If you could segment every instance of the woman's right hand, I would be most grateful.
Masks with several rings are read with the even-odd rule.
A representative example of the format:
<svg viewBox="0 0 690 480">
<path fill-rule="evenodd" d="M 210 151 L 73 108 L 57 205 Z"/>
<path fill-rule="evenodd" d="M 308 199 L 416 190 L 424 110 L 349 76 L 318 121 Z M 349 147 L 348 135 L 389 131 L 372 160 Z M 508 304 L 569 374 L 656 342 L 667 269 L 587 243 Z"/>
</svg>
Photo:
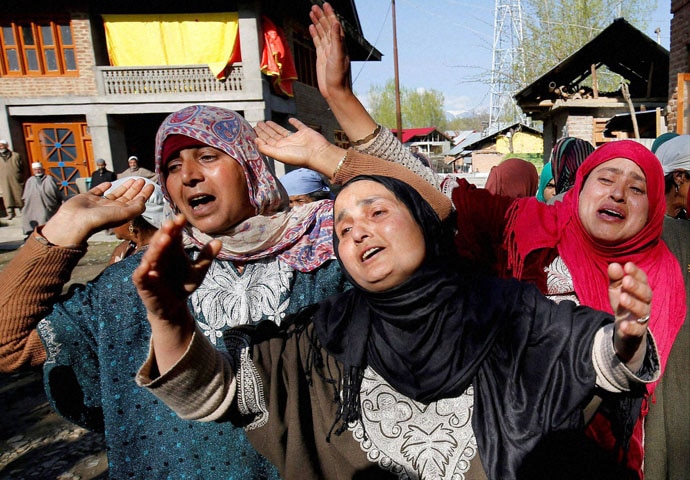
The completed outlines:
<svg viewBox="0 0 690 480">
<path fill-rule="evenodd" d="M 348 74 L 350 66 L 350 61 L 345 47 L 343 30 L 332 6 L 326 2 L 322 8 L 315 5 L 311 7 L 310 16 L 312 23 L 308 28 L 317 51 L 316 62 L 317 80 L 320 92 L 325 99 L 329 100 L 334 94 L 345 93 L 351 93 L 348 81 Z"/>
<path fill-rule="evenodd" d="M 83 244 L 96 232 L 120 225 L 144 212 L 146 201 L 154 191 L 154 186 L 146 183 L 140 179 L 133 179 L 124 183 L 106 196 L 102 196 L 112 185 L 108 182 L 98 185 L 87 192 L 76 195 L 64 203 L 42 229 L 42 235 L 53 244 L 61 246 L 73 246 Z"/>
</svg>

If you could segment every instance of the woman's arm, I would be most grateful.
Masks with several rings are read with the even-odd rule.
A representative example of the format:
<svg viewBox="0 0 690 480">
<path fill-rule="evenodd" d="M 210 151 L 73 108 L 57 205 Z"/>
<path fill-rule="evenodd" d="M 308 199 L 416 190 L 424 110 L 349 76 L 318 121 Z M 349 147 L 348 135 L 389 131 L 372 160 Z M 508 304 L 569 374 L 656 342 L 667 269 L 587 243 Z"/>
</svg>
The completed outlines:
<svg viewBox="0 0 690 480">
<path fill-rule="evenodd" d="M 182 232 L 186 221 L 183 215 L 179 215 L 170 221 L 166 221 L 152 239 L 139 265 L 132 275 L 132 280 L 147 310 L 147 315 L 152 331 L 151 345 L 158 372 L 166 372 L 182 357 L 189 347 L 196 325 L 187 305 L 187 298 L 202 282 L 205 274 L 221 247 L 220 241 L 214 240 L 203 247 L 197 259 L 193 261 L 185 254 L 182 245 Z"/>
<path fill-rule="evenodd" d="M 613 346 L 618 357 L 633 371 L 639 370 L 645 357 L 648 326 L 651 311 L 652 291 L 645 272 L 637 267 L 634 263 L 629 262 L 624 265 L 613 263 L 608 266 L 609 283 L 609 296 L 615 319 Z"/>
<path fill-rule="evenodd" d="M 38 366 L 46 360 L 46 353 L 35 329 L 39 321 L 50 313 L 72 271 L 86 251 L 86 241 L 91 234 L 114 225 L 118 225 L 139 214 L 144 210 L 144 203 L 152 191 L 152 187 L 144 187 L 143 181 L 133 182 L 121 186 L 106 198 L 102 196 L 111 184 L 102 184 L 87 192 L 74 197 L 64 204 L 45 226 L 37 228 L 10 263 L 0 273 L 0 372 L 12 372 L 28 366 Z"/>
<path fill-rule="evenodd" d="M 365 174 L 388 176 L 402 180 L 415 188 L 427 200 L 443 220 L 448 216 L 452 208 L 450 200 L 426 180 L 403 166 L 352 150 L 345 150 L 332 144 L 319 133 L 293 118 L 288 121 L 298 130 L 292 133 L 274 122 L 259 122 L 255 128 L 257 135 L 257 146 L 262 153 L 289 164 L 312 169 L 329 177 L 332 183 L 341 184 L 358 175 Z"/>
<path fill-rule="evenodd" d="M 350 61 L 345 46 L 343 29 L 330 3 L 324 3 L 323 9 L 313 5 L 310 15 L 312 22 L 310 31 L 317 53 L 317 79 L 320 92 L 356 150 L 393 162 L 400 163 L 438 188 L 439 181 L 434 171 L 423 164 L 386 128 L 377 124 L 351 90 L 348 80 L 349 76 Z"/>
</svg>

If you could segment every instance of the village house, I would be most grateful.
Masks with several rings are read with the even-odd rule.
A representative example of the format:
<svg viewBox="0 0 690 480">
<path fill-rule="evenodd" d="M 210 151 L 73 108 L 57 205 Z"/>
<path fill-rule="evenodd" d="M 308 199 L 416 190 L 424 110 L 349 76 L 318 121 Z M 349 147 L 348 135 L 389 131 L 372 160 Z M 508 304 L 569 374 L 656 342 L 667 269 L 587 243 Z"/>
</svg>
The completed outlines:
<svg viewBox="0 0 690 480">
<path fill-rule="evenodd" d="M 669 71 L 668 109 L 667 122 L 670 131 L 674 131 L 680 134 L 690 134 L 690 0 L 671 0 L 671 7 L 672 18 L 671 23 L 671 31 Z"/>
<path fill-rule="evenodd" d="M 492 167 L 497 165 L 506 158 L 514 156 L 528 160 L 541 161 L 543 154 L 543 141 L 541 132 L 534 128 L 520 123 L 516 123 L 485 136 L 478 132 L 469 135 L 457 145 L 444 153 L 446 163 L 453 166 L 452 171 L 456 173 L 467 173 L 488 174 Z"/>
<path fill-rule="evenodd" d="M 647 111 L 653 113 L 640 118 L 640 122 L 651 120 L 651 126 L 646 123 L 642 131 L 650 145 L 655 137 L 666 131 L 666 125 L 662 122 L 668 99 L 669 75 L 669 52 L 652 39 L 620 17 L 576 52 L 564 60 L 515 95 L 518 106 L 533 120 L 543 122 L 544 151 L 550 151 L 556 141 L 565 136 L 582 138 L 596 146 L 620 138 L 635 138 L 631 127 L 614 131 L 609 127 L 609 136 L 604 135 L 608 121 L 618 114 L 629 115 Z M 600 77 L 606 71 L 619 75 L 624 81 L 605 91 Z M 632 127 L 633 123 L 631 119 L 627 124 L 621 123 Z"/>
<path fill-rule="evenodd" d="M 0 17 L 0 137 L 9 139 L 14 150 L 19 151 L 28 163 L 39 161 L 60 181 L 65 194 L 72 195 L 83 189 L 99 157 L 105 159 L 109 169 L 119 172 L 127 168 L 127 157 L 135 154 L 144 168 L 153 169 L 154 141 L 157 128 L 167 114 L 192 104 L 209 104 L 237 110 L 252 124 L 269 119 L 285 125 L 288 116 L 296 116 L 334 142 L 348 143 L 320 94 L 316 84 L 315 51 L 308 30 L 311 1 L 248 0 L 195 2 L 63 0 L 35 0 L 4 4 Z M 354 0 L 332 0 L 332 4 L 343 18 L 351 60 L 380 60 L 381 54 L 363 38 Z M 282 173 L 283 164 L 276 164 L 277 173 Z"/>
<path fill-rule="evenodd" d="M 424 127 L 422 128 L 414 128 L 402 129 L 401 138 L 401 142 L 406 146 L 410 147 L 413 152 L 423 155 L 434 169 L 440 173 L 445 169 L 445 164 L 443 161 L 443 152 L 447 151 L 452 145 L 452 138 L 435 127 Z M 392 134 L 397 134 L 397 129 L 391 129 Z"/>
</svg>

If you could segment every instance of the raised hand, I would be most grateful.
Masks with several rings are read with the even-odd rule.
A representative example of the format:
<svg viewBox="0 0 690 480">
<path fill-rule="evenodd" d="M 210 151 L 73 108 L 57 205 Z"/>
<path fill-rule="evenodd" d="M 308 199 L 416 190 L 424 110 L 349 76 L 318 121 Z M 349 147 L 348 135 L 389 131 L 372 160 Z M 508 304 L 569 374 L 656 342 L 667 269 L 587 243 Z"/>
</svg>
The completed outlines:
<svg viewBox="0 0 690 480">
<path fill-rule="evenodd" d="M 324 98 L 328 100 L 334 93 L 349 90 L 348 77 L 350 62 L 344 43 L 345 39 L 342 27 L 330 3 L 324 3 L 323 9 L 315 5 L 311 7 L 310 18 L 313 24 L 308 27 L 317 52 L 317 60 L 316 64 L 317 78 L 319 89 Z"/>
<path fill-rule="evenodd" d="M 106 196 L 102 196 L 111 185 L 108 181 L 97 186 L 85 193 L 79 194 L 65 202 L 43 228 L 42 235 L 53 244 L 63 246 L 77 245 L 85 243 L 88 238 L 96 232 L 120 225 L 141 214 L 145 209 L 145 202 L 154 190 L 153 186 L 140 179 L 132 179 L 122 185 Z"/>
<path fill-rule="evenodd" d="M 298 130 L 294 133 L 271 121 L 258 123 L 255 128 L 257 135 L 257 147 L 262 153 L 280 161 L 291 165 L 309 168 L 330 177 L 344 155 L 346 151 L 332 144 L 323 136 L 296 119 L 292 118 L 288 121 Z"/>
<path fill-rule="evenodd" d="M 312 24 L 308 27 L 316 49 L 316 60 L 317 80 L 320 92 L 327 102 L 332 112 L 347 135 L 352 141 L 365 138 L 375 130 L 377 124 L 354 94 L 349 84 L 349 74 L 350 60 L 346 50 L 343 29 L 333 9 L 329 3 L 324 3 L 323 9 L 317 6 L 312 6 L 310 13 Z"/>
<path fill-rule="evenodd" d="M 631 363 L 640 363 L 644 357 L 644 342 L 651 313 L 652 291 L 648 283 L 647 274 L 630 261 L 623 266 L 617 263 L 609 264 L 608 273 L 610 281 L 609 288 L 609 297 L 616 322 L 614 338 L 614 346 L 618 356 L 632 367 Z"/>
<path fill-rule="evenodd" d="M 222 244 L 217 240 L 213 240 L 202 249 L 197 259 L 193 260 L 185 253 L 182 244 L 182 232 L 186 221 L 183 215 L 178 215 L 172 220 L 166 221 L 153 238 L 137 269 L 133 272 L 132 280 L 147 310 L 147 314 L 152 330 L 153 343 L 157 361 L 160 371 L 165 371 L 181 357 L 188 345 L 194 330 L 194 321 L 187 307 L 187 298 L 201 283 L 211 263 L 220 250 Z"/>
</svg>

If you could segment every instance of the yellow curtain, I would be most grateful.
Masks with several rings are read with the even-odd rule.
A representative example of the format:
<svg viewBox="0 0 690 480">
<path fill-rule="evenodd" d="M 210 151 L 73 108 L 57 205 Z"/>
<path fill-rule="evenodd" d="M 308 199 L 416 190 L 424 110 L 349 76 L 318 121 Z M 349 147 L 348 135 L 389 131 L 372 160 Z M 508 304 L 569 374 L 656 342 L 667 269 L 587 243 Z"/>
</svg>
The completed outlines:
<svg viewBox="0 0 690 480">
<path fill-rule="evenodd" d="M 112 66 L 190 65 L 197 64 L 208 64 L 213 73 L 217 76 L 222 73 L 232 56 L 234 48 L 238 43 L 238 12 L 222 13 L 135 15 L 103 15 L 108 52 Z"/>
</svg>

